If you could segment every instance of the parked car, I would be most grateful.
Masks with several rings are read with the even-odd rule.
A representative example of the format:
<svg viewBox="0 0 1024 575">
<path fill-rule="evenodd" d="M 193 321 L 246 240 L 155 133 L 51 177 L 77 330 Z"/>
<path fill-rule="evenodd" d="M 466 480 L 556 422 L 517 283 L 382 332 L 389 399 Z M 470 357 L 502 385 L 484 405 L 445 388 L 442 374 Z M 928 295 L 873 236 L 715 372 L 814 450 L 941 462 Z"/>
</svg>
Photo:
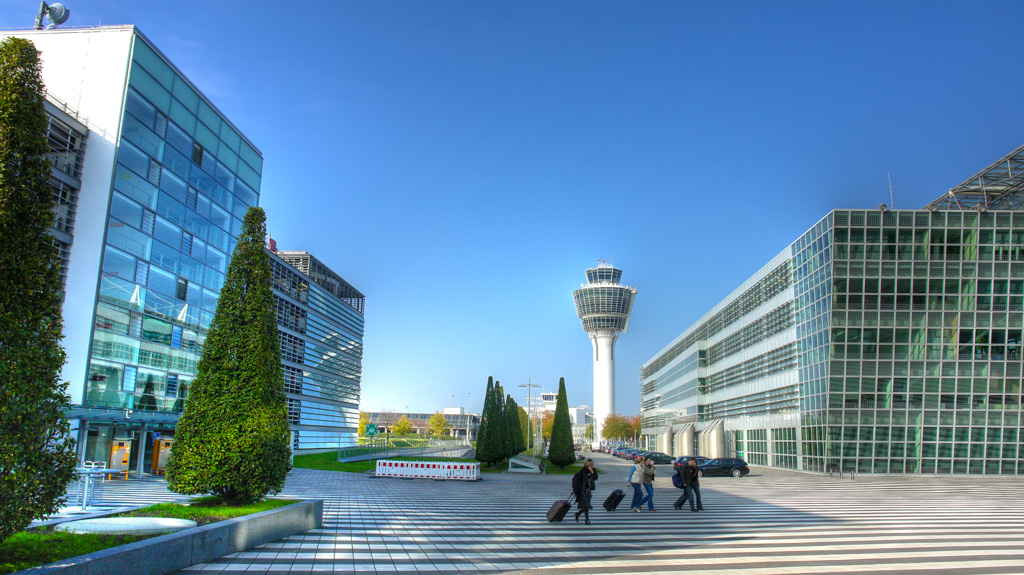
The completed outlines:
<svg viewBox="0 0 1024 575">
<path fill-rule="evenodd" d="M 674 463 L 675 458 L 669 455 L 659 452 L 650 452 L 646 457 L 650 458 L 657 465 L 665 465 Z"/>
<path fill-rule="evenodd" d="M 688 465 L 688 461 L 691 459 L 697 459 L 698 468 L 701 464 L 710 460 L 709 458 L 701 456 L 682 456 L 675 459 L 674 464 L 674 468 L 678 470 L 682 466 Z"/>
<path fill-rule="evenodd" d="M 730 458 L 719 458 L 710 460 L 698 465 L 698 469 L 701 477 L 714 475 L 739 477 L 749 474 L 750 471 L 747 463 L 740 459 Z"/>
</svg>

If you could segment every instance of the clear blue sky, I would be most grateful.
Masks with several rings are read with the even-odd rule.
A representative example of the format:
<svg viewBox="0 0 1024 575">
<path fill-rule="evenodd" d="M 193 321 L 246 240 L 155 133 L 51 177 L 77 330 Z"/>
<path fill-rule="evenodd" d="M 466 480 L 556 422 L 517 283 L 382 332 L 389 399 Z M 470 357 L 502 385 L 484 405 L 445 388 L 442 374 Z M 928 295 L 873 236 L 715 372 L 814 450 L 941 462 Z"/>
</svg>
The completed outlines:
<svg viewBox="0 0 1024 575">
<path fill-rule="evenodd" d="M 433 411 L 472 392 L 476 412 L 491 374 L 524 401 L 519 385 L 529 379 L 552 391 L 565 376 L 570 404 L 591 403 L 591 348 L 572 307 L 571 295 L 597 257 L 610 259 L 639 291 L 629 329 L 617 346 L 617 409 L 623 413 L 639 411 L 638 367 L 833 208 L 869 208 L 888 201 L 890 172 L 897 208 L 918 208 L 1024 142 L 1019 57 L 1022 2 L 437 2 L 409 1 L 308 3 L 308 14 L 292 2 L 67 0 L 73 25 L 136 24 L 264 152 L 265 164 L 261 203 L 267 209 L 270 230 L 282 249 L 308 249 L 367 295 L 362 408 Z M 5 1 L 0 27 L 30 27 L 39 4 L 34 0 Z"/>
</svg>

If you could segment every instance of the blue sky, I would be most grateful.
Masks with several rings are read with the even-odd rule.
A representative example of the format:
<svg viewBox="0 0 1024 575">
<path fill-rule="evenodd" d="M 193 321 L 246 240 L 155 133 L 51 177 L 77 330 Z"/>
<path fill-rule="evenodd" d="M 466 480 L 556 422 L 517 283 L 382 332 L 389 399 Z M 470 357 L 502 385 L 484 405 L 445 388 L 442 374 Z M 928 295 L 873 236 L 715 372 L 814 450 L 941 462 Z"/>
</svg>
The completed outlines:
<svg viewBox="0 0 1024 575">
<path fill-rule="evenodd" d="M 72 25 L 135 24 L 263 151 L 265 163 L 261 201 L 280 248 L 309 250 L 367 295 L 363 409 L 432 410 L 472 397 L 477 412 L 489 374 L 524 401 L 518 385 L 531 380 L 552 391 L 565 376 L 570 404 L 591 403 L 591 348 L 572 307 L 571 296 L 597 258 L 610 259 L 639 292 L 628 331 L 617 346 L 617 411 L 639 411 L 638 367 L 833 208 L 868 208 L 889 200 L 890 173 L 896 208 L 917 208 L 1024 143 L 1020 102 L 1024 84 L 1017 60 L 1024 4 L 1017 2 L 439 2 L 407 1 L 313 3 L 306 14 L 295 3 L 177 0 L 173 2 L 68 0 Z M 2 28 L 30 27 L 38 3 L 8 0 L 0 17 Z"/>
</svg>

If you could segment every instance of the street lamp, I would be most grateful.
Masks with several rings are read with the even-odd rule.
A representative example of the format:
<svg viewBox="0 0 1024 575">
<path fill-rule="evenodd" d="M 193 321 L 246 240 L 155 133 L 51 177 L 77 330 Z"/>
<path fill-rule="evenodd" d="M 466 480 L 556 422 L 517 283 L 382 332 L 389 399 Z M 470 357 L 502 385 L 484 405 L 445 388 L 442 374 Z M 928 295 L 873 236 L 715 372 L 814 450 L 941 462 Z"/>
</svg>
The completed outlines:
<svg viewBox="0 0 1024 575">
<path fill-rule="evenodd" d="M 532 388 L 541 386 L 537 384 L 532 384 L 532 378 L 528 378 L 528 383 L 519 385 L 520 388 L 527 388 L 528 397 L 527 398 L 527 406 L 531 409 L 533 408 L 532 397 Z M 529 416 L 530 428 L 529 432 L 530 432 L 532 447 L 531 451 L 532 455 L 536 456 L 536 439 L 533 428 L 533 418 L 532 414 L 528 414 Z"/>
</svg>

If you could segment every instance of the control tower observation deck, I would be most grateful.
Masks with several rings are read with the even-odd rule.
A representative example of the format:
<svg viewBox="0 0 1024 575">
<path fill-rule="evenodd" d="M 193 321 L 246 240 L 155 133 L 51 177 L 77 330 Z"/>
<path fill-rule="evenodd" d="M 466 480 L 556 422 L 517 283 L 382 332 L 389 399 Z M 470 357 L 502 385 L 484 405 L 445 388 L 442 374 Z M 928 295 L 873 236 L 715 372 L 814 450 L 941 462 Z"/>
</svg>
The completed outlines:
<svg viewBox="0 0 1024 575">
<path fill-rule="evenodd" d="M 614 401 L 615 387 L 614 349 L 618 336 L 626 330 L 637 289 L 619 284 L 623 272 L 602 260 L 597 260 L 603 262 L 597 267 L 586 270 L 588 283 L 573 292 L 573 299 L 584 330 L 590 337 L 594 351 L 593 366 L 594 448 L 599 447 L 602 436 L 601 432 L 606 417 L 615 411 Z"/>
</svg>

